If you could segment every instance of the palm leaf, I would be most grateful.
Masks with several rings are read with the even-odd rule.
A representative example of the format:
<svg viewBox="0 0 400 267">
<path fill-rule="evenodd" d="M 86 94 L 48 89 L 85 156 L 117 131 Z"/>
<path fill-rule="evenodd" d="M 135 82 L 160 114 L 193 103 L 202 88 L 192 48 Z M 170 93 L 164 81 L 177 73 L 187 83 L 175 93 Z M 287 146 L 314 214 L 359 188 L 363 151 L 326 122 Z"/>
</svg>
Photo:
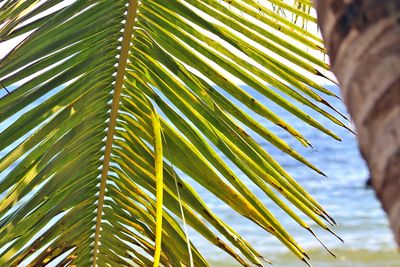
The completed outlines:
<svg viewBox="0 0 400 267">
<path fill-rule="evenodd" d="M 325 230 L 331 231 L 326 223 L 335 224 L 327 212 L 284 169 L 254 138 L 255 134 L 316 172 L 323 173 L 278 136 L 279 131 L 268 129 L 250 115 L 249 111 L 258 113 L 305 146 L 312 145 L 297 129 L 283 120 L 253 95 L 255 91 L 312 127 L 336 139 L 337 135 L 293 102 L 314 110 L 335 124 L 345 128 L 341 114 L 323 97 L 335 95 L 308 77 L 322 74 L 329 66 L 309 51 L 324 51 L 321 39 L 303 25 L 315 23 L 310 1 L 270 1 L 266 5 L 255 1 L 176 0 L 172 1 L 146 0 L 104 0 L 68 1 L 2 0 L 0 4 L 0 42 L 7 42 L 21 36 L 23 40 L 0 60 L 0 81 L 5 90 L 0 102 L 0 157 L 0 266 L 45 265 L 51 262 L 63 265 L 159 266 L 208 266 L 207 261 L 191 242 L 185 230 L 186 224 L 245 266 L 252 264 L 261 266 L 263 257 L 226 222 L 222 221 L 208 206 L 196 189 L 202 187 L 224 202 L 235 211 L 277 238 L 300 259 L 307 262 L 307 254 L 245 182 L 228 165 L 228 160 L 238 167 L 249 179 L 296 222 L 315 236 L 314 232 L 301 217 L 302 212 Z M 250 93 L 237 85 L 237 80 L 255 90 Z M 234 101 L 239 102 L 247 108 L 241 109 Z"/>
</svg>

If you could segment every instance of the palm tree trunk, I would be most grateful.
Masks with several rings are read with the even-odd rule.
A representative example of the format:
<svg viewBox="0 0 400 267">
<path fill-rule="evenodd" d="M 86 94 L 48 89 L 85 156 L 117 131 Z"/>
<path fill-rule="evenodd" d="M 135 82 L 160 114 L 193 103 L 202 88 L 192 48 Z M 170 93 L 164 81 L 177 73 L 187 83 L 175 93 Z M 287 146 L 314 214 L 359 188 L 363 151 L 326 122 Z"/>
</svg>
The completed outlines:
<svg viewBox="0 0 400 267">
<path fill-rule="evenodd" d="M 372 179 L 372 184 L 383 207 L 387 213 L 398 245 L 400 245 L 400 1 L 396 0 L 315 0 L 319 22 L 328 51 L 333 71 L 341 84 L 342 95 L 346 105 L 354 121 L 358 134 L 358 139 L 361 152 L 368 164 Z"/>
</svg>

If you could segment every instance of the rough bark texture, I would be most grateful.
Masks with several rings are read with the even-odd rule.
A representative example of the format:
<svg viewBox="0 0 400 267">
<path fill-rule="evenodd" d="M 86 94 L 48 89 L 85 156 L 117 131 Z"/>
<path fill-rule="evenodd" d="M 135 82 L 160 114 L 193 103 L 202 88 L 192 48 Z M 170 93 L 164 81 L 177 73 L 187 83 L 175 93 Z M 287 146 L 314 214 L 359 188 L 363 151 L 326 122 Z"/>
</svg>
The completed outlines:
<svg viewBox="0 0 400 267">
<path fill-rule="evenodd" d="M 372 179 L 372 184 L 383 207 L 387 213 L 398 245 L 400 245 L 400 0 L 315 0 L 319 22 L 331 61 L 332 69 L 341 84 L 342 95 L 346 105 L 355 123 L 361 152 L 368 164 Z"/>
</svg>

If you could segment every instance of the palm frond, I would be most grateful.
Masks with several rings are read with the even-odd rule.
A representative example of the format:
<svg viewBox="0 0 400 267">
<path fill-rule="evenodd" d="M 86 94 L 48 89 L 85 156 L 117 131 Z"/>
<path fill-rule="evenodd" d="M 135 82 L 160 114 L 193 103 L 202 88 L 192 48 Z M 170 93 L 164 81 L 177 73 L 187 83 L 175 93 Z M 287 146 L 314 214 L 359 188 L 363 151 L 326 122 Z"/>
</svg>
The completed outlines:
<svg viewBox="0 0 400 267">
<path fill-rule="evenodd" d="M 203 187 L 235 211 L 277 238 L 300 259 L 307 262 L 308 257 L 305 251 L 237 173 L 228 164 L 228 160 L 297 223 L 315 236 L 314 232 L 299 214 L 304 214 L 325 230 L 331 231 L 328 225 L 335 223 L 323 208 L 255 139 L 255 135 L 322 175 L 320 170 L 278 136 L 279 130 L 267 128 L 248 113 L 253 112 L 270 121 L 303 145 L 310 146 L 311 142 L 291 124 L 285 121 L 254 96 L 256 92 L 312 127 L 338 140 L 339 136 L 304 111 L 310 108 L 335 124 L 344 127 L 343 116 L 325 99 L 335 94 L 312 80 L 309 75 L 325 77 L 322 73 L 330 67 L 314 53 L 324 53 L 322 39 L 304 27 L 305 23 L 315 23 L 310 1 L 273 1 L 233 0 L 227 1 L 205 0 L 87 0 L 63 1 L 9 0 L 0 2 L 0 42 L 4 43 L 23 37 L 22 41 L 0 60 L 0 83 L 5 89 L 0 102 L 0 266 L 22 265 L 43 266 L 51 262 L 65 265 L 158 266 L 209 266 L 206 259 L 189 240 L 182 226 L 182 220 L 213 244 L 234 258 L 243 266 L 262 265 L 263 256 L 207 206 L 196 188 Z M 251 93 L 238 85 L 238 81 L 252 88 Z"/>
</svg>

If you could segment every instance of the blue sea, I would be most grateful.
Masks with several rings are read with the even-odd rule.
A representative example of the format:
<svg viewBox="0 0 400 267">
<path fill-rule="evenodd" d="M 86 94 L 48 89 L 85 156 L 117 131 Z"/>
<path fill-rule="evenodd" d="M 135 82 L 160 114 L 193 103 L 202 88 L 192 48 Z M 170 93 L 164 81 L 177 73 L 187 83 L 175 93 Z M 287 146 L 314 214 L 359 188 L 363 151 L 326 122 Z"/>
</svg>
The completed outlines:
<svg viewBox="0 0 400 267">
<path fill-rule="evenodd" d="M 355 136 L 346 129 L 336 126 L 321 115 L 307 108 L 303 109 L 342 138 L 342 142 L 337 141 L 307 125 L 289 113 L 282 110 L 256 92 L 246 88 L 252 94 L 286 121 L 290 123 L 310 140 L 314 149 L 306 148 L 286 133 L 278 130 L 280 137 L 297 150 L 306 158 L 326 174 L 327 178 L 321 176 L 291 158 L 256 136 L 256 140 L 279 161 L 284 168 L 312 194 L 334 218 L 338 224 L 333 230 L 343 239 L 343 243 L 311 222 L 306 219 L 326 245 L 336 255 L 336 259 L 328 254 L 316 239 L 300 227 L 289 217 L 281 211 L 248 181 L 249 186 L 266 204 L 295 238 L 307 251 L 311 257 L 312 266 L 333 267 L 400 267 L 400 258 L 392 234 L 388 226 L 387 219 L 372 189 L 366 187 L 366 182 L 369 177 L 368 169 L 359 152 Z M 232 226 L 259 251 L 277 267 L 296 266 L 307 266 L 294 256 L 276 240 L 253 224 L 234 213 L 221 202 L 211 196 L 206 199 L 213 210 Z M 240 266 L 227 256 L 208 244 L 194 233 L 190 233 L 191 237 L 197 241 L 199 249 L 212 262 L 212 266 Z M 341 100 L 334 98 L 329 98 L 330 103 L 340 111 L 347 115 L 346 110 Z M 255 114 L 251 115 L 261 121 L 265 126 L 271 129 L 277 128 Z M 339 94 L 339 88 L 331 86 L 332 91 Z"/>
<path fill-rule="evenodd" d="M 327 178 L 319 175 L 273 147 L 268 143 L 255 135 L 256 140 L 281 163 L 283 167 L 309 191 L 326 209 L 339 225 L 333 229 L 344 240 L 344 244 L 330 234 L 322 230 L 309 220 L 305 219 L 313 228 L 326 245 L 338 256 L 335 258 L 328 254 L 314 237 L 300 227 L 289 217 L 281 211 L 259 190 L 244 177 L 242 177 L 256 194 L 278 218 L 295 238 L 307 251 L 310 255 L 313 266 L 331 267 L 357 267 L 400 267 L 400 260 L 386 217 L 377 201 L 373 191 L 364 185 L 369 176 L 367 168 L 359 153 L 355 136 L 345 129 L 336 126 L 320 115 L 306 108 L 306 112 L 331 129 L 343 139 L 339 142 L 307 125 L 249 88 L 244 88 L 249 92 L 297 129 L 310 140 L 314 148 L 306 148 L 289 135 L 256 114 L 250 113 L 268 128 L 274 130 L 284 140 L 325 173 Z M 305 266 L 305 264 L 297 259 L 282 245 L 274 238 L 249 221 L 241 217 L 203 189 L 197 186 L 198 191 L 210 206 L 212 210 L 236 230 L 260 252 L 277 267 L 296 266 Z M 239 266 L 234 260 L 191 230 L 189 230 L 190 237 L 200 251 L 210 262 L 212 266 Z M 342 112 L 346 113 L 344 106 L 339 99 L 329 98 L 330 102 Z M 7 126 L 7 122 L 0 125 L 0 132 Z M 338 88 L 330 87 L 334 91 L 338 92 Z M 231 165 L 233 169 L 240 173 L 236 167 Z M 7 151 L 2 151 L 0 157 Z"/>
</svg>

